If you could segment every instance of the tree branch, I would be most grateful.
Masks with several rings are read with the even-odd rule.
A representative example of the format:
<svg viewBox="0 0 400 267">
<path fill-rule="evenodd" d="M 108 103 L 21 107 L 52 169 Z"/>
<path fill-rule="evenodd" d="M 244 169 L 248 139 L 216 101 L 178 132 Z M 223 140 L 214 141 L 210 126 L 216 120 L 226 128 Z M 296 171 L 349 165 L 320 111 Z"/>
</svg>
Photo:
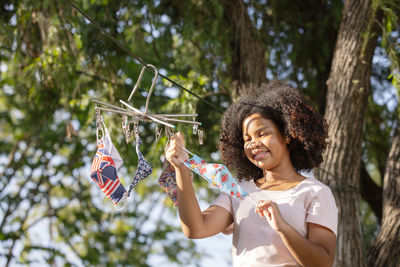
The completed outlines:
<svg viewBox="0 0 400 267">
<path fill-rule="evenodd" d="M 360 192 L 361 196 L 369 205 L 376 216 L 379 220 L 380 223 L 382 219 L 382 188 L 377 185 L 371 178 L 369 174 L 366 169 L 364 164 L 362 164 L 360 172 Z"/>
</svg>

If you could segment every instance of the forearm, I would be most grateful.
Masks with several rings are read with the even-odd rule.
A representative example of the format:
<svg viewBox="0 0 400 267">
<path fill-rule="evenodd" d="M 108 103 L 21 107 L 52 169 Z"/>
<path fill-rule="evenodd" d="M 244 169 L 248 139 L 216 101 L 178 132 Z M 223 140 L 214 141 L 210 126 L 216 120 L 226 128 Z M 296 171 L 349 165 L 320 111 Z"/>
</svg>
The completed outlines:
<svg viewBox="0 0 400 267">
<path fill-rule="evenodd" d="M 278 233 L 288 249 L 297 261 L 297 262 L 303 266 L 310 267 L 318 267 L 327 266 L 331 267 L 333 263 L 332 256 L 329 255 L 328 251 L 321 246 L 312 242 L 303 236 L 299 233 L 290 225 L 287 224 L 281 228 Z"/>
<path fill-rule="evenodd" d="M 193 187 L 191 179 L 191 171 L 186 168 L 176 170 L 177 194 L 178 209 L 181 222 L 182 229 L 185 235 L 190 238 L 196 238 L 201 231 L 204 224 L 203 217 L 202 213 L 197 200 Z"/>
</svg>

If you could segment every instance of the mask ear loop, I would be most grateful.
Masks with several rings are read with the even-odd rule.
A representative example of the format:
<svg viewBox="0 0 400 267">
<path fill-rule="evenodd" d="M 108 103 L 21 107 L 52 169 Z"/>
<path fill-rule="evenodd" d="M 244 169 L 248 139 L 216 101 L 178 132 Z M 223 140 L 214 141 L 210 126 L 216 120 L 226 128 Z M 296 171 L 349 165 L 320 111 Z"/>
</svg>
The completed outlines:
<svg viewBox="0 0 400 267">
<path fill-rule="evenodd" d="M 117 204 L 114 204 L 114 208 L 119 211 L 123 210 L 127 202 L 127 200 L 128 196 L 127 191 L 125 191 L 122 197 Z"/>
</svg>

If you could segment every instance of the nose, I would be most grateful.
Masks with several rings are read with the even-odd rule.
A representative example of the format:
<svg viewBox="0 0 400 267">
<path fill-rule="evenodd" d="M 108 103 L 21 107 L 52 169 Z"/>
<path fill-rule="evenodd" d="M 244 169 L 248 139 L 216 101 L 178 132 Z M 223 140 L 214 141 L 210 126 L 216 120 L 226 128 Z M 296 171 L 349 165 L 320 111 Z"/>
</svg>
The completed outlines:
<svg viewBox="0 0 400 267">
<path fill-rule="evenodd" d="M 260 145 L 260 141 L 256 139 L 252 139 L 248 146 L 251 150 L 252 149 L 258 147 Z"/>
</svg>

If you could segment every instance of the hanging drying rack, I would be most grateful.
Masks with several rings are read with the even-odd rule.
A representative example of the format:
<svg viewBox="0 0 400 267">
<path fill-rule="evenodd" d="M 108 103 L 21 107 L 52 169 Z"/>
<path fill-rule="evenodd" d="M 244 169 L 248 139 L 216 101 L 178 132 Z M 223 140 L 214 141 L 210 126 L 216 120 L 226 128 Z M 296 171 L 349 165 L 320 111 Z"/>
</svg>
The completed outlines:
<svg viewBox="0 0 400 267">
<path fill-rule="evenodd" d="M 150 64 L 147 64 L 142 67 L 140 74 L 136 83 L 131 92 L 129 97 L 127 101 L 130 102 L 134 94 L 137 90 L 142 79 L 145 69 L 152 69 L 155 75 L 154 75 L 152 83 L 146 99 L 145 109 L 144 112 L 139 109 L 134 107 L 123 100 L 118 101 L 127 108 L 124 108 L 94 99 L 91 101 L 97 104 L 95 108 L 97 112 L 98 110 L 103 111 L 121 114 L 120 115 L 134 117 L 130 120 L 127 120 L 127 124 L 136 123 L 139 121 L 154 122 L 165 126 L 174 129 L 177 127 L 171 123 L 181 123 L 192 124 L 194 128 L 194 133 L 198 131 L 202 134 L 201 130 L 197 130 L 202 123 L 194 120 L 199 114 L 152 114 L 148 112 L 149 102 L 158 77 L 158 72 L 157 68 Z M 187 118 L 192 116 L 193 120 L 191 121 L 189 120 L 179 119 L 179 117 Z"/>
</svg>

